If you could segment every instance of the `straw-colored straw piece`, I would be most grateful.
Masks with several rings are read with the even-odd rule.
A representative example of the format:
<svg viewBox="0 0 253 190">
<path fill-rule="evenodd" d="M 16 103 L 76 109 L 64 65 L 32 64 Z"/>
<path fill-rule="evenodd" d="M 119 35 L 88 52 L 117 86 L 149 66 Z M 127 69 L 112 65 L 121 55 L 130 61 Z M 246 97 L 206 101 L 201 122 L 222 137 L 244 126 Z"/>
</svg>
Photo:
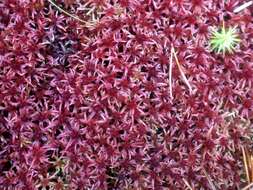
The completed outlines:
<svg viewBox="0 0 253 190">
<path fill-rule="evenodd" d="M 176 61 L 176 63 L 180 72 L 181 75 L 185 83 L 188 87 L 190 91 L 191 94 L 192 92 L 192 88 L 187 78 L 184 73 L 182 68 L 177 57 L 174 47 L 172 47 L 172 51 L 174 55 L 174 57 Z"/>
<path fill-rule="evenodd" d="M 250 178 L 248 164 L 248 157 L 247 159 L 248 155 L 246 153 L 245 149 L 242 145 L 242 149 L 243 159 L 244 165 L 246 176 L 248 183 L 250 183 Z"/>
<path fill-rule="evenodd" d="M 79 21 L 80 22 L 85 23 L 86 25 L 87 22 L 74 15 L 71 14 L 60 7 L 51 0 L 48 0 L 50 3 L 60 11 L 72 18 Z"/>
<path fill-rule="evenodd" d="M 253 5 L 253 1 L 248 1 L 250 2 L 247 2 L 235 8 L 233 12 L 236 13 L 237 13 L 247 8 L 252 5 Z"/>
<path fill-rule="evenodd" d="M 172 74 L 173 60 L 173 51 L 174 47 L 172 47 L 171 52 L 170 58 L 169 73 L 169 84 L 170 94 L 170 98 L 173 99 L 172 88 Z"/>
</svg>

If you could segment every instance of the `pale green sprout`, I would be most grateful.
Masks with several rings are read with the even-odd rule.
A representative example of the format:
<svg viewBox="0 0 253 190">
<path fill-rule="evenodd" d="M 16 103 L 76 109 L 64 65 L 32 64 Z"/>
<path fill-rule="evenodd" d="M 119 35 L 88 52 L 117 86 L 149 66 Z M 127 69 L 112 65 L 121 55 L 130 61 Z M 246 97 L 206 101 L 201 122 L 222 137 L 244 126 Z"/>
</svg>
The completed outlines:
<svg viewBox="0 0 253 190">
<path fill-rule="evenodd" d="M 236 30 L 236 27 L 231 27 L 225 28 L 224 22 L 223 25 L 221 29 L 212 29 L 212 35 L 210 41 L 211 50 L 214 51 L 219 54 L 219 53 L 223 53 L 223 56 L 226 52 L 233 53 L 235 49 L 235 48 L 240 41 L 239 37 Z"/>
</svg>

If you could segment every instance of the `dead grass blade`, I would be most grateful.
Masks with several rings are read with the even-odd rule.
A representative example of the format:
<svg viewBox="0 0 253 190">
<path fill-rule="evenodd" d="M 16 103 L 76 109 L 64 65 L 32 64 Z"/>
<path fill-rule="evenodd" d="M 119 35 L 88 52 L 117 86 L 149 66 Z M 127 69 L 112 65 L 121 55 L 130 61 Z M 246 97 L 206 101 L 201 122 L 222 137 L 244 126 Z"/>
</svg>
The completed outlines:
<svg viewBox="0 0 253 190">
<path fill-rule="evenodd" d="M 250 183 L 253 183 L 253 155 L 250 155 Z"/>
<path fill-rule="evenodd" d="M 241 146 L 243 156 L 243 160 L 246 176 L 246 178 L 248 185 L 241 190 L 252 190 L 253 184 L 253 155 L 247 147 L 242 146 L 242 148 Z"/>
<path fill-rule="evenodd" d="M 244 147 L 242 146 L 243 161 L 246 175 L 247 182 L 250 183 L 249 166 L 248 161 L 248 155 L 247 155 Z"/>
<path fill-rule="evenodd" d="M 79 21 L 80 22 L 81 22 L 86 24 L 87 22 L 74 15 L 71 14 L 60 7 L 55 3 L 51 0 L 48 0 L 49 2 L 61 12 L 62 12 L 72 18 Z"/>
<path fill-rule="evenodd" d="M 185 83 L 189 89 L 190 93 L 192 93 L 192 88 L 187 78 L 184 73 L 182 68 L 180 64 L 174 48 L 175 47 L 172 47 L 172 51 L 175 59 L 176 61 L 176 63 L 180 72 L 181 75 Z"/>
<path fill-rule="evenodd" d="M 172 89 L 172 74 L 173 60 L 173 51 L 174 47 L 172 47 L 170 57 L 170 61 L 169 65 L 170 63 L 169 68 L 169 87 L 170 95 L 171 99 L 173 99 L 173 95 L 172 92 L 173 94 Z"/>
<path fill-rule="evenodd" d="M 253 1 L 249 1 L 235 8 L 233 12 L 236 13 L 237 13 L 247 8 L 252 5 L 253 5 Z"/>
</svg>

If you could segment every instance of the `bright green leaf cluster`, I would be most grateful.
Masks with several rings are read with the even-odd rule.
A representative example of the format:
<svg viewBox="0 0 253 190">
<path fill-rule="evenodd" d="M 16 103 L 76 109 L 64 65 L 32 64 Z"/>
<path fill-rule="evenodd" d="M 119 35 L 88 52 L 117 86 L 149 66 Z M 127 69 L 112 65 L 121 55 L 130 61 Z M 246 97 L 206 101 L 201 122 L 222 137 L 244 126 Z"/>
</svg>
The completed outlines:
<svg viewBox="0 0 253 190">
<path fill-rule="evenodd" d="M 211 50 L 216 52 L 225 54 L 227 52 L 232 53 L 235 49 L 236 45 L 240 42 L 240 40 L 238 36 L 236 31 L 236 27 L 230 28 L 232 27 L 226 28 L 225 27 L 223 23 L 223 27 L 220 29 L 213 29 L 212 31 L 212 35 L 210 40 Z"/>
</svg>

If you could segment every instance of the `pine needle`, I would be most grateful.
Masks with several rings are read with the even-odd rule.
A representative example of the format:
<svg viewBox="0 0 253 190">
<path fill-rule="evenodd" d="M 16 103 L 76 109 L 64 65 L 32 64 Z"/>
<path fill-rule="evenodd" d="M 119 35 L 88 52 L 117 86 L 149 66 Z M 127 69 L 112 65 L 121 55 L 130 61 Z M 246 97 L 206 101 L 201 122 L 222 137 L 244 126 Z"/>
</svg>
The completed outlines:
<svg viewBox="0 0 253 190">
<path fill-rule="evenodd" d="M 188 86 L 190 93 L 192 93 L 192 88 L 187 78 L 184 73 L 182 68 L 177 57 L 174 47 L 172 47 L 172 51 L 174 55 L 174 57 L 176 61 L 176 63 L 179 69 L 181 75 L 186 85 Z"/>
<path fill-rule="evenodd" d="M 246 155 L 245 148 L 242 146 L 243 159 L 244 165 L 246 176 L 248 183 L 250 183 L 250 178 L 248 165 L 248 161 L 246 160 L 248 160 L 248 156 Z"/>
<path fill-rule="evenodd" d="M 252 5 L 253 5 L 253 1 L 248 1 L 250 2 L 247 2 L 235 8 L 233 12 L 236 13 L 237 13 L 247 8 Z"/>
<path fill-rule="evenodd" d="M 62 12 L 68 16 L 76 20 L 78 20 L 78 21 L 86 24 L 87 22 L 74 15 L 71 14 L 60 7 L 55 3 L 51 0 L 48 0 L 49 2 L 61 12 Z"/>
<path fill-rule="evenodd" d="M 173 99 L 173 95 L 172 92 L 173 94 L 172 89 L 172 74 L 173 60 L 173 51 L 174 47 L 172 47 L 171 52 L 170 58 L 169 73 L 169 85 L 170 95 L 171 99 Z"/>
<path fill-rule="evenodd" d="M 251 170 L 250 177 L 250 182 L 253 182 L 253 155 L 250 155 L 250 172 Z"/>
</svg>

